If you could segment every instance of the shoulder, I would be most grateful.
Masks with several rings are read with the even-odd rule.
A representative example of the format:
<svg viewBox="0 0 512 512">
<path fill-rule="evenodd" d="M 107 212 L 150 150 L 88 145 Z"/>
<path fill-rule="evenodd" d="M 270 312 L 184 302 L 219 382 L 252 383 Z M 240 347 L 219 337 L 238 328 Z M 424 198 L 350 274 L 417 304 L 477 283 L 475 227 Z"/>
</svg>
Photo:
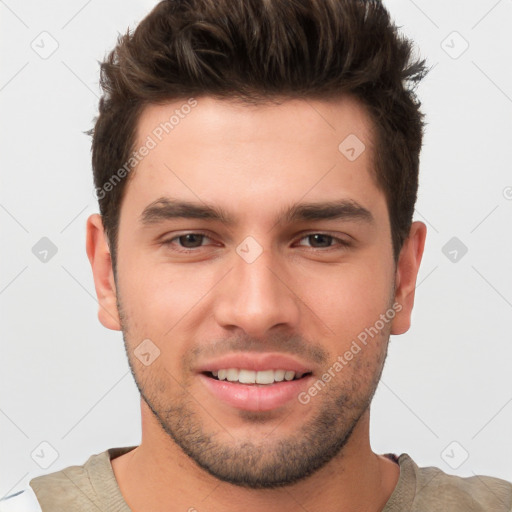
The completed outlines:
<svg viewBox="0 0 512 512">
<path fill-rule="evenodd" d="M 5 497 L 0 500 L 0 512 L 42 512 L 40 505 L 32 488 L 29 487 L 23 490 Z"/>
<path fill-rule="evenodd" d="M 35 477 L 30 481 L 30 485 L 35 491 L 38 496 L 42 492 L 51 487 L 54 492 L 61 492 L 69 488 L 76 488 L 77 485 L 88 490 L 93 490 L 93 483 L 90 476 L 99 475 L 101 479 L 106 476 L 105 473 L 111 473 L 111 467 L 110 462 L 113 457 L 133 449 L 133 447 L 125 448 L 112 448 L 96 454 L 90 455 L 86 462 L 81 465 L 72 465 L 57 471 Z"/>
<path fill-rule="evenodd" d="M 115 510 L 126 510 L 124 503 L 111 466 L 111 459 L 132 450 L 134 447 L 112 448 L 100 453 L 91 455 L 83 465 L 75 465 L 66 467 L 58 471 L 33 478 L 29 483 L 33 490 L 44 512 L 51 511 L 90 510 L 92 505 L 97 510 L 107 510 L 113 499 L 119 507 Z M 4 512 L 1 508 L 0 512 Z"/>
<path fill-rule="evenodd" d="M 486 511 L 512 512 L 512 483 L 499 478 L 482 475 L 476 475 L 469 477 L 462 477 L 448 474 L 436 467 L 418 467 L 408 454 L 402 454 L 399 458 L 400 466 L 408 469 L 415 477 L 414 510 L 447 510 L 455 512 L 464 511 L 481 512 Z"/>
</svg>

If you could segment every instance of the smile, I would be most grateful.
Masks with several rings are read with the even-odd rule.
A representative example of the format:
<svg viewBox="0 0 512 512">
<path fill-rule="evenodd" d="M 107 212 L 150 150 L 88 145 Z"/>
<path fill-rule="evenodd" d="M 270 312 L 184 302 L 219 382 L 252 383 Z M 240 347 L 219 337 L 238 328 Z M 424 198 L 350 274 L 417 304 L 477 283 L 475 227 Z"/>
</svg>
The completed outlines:
<svg viewBox="0 0 512 512">
<path fill-rule="evenodd" d="M 297 372 L 289 370 L 279 369 L 275 370 L 271 369 L 257 371 L 246 369 L 228 368 L 210 372 L 211 377 L 221 381 L 237 382 L 243 384 L 256 384 L 267 385 L 279 382 L 297 380 L 308 374 L 310 372 Z"/>
</svg>

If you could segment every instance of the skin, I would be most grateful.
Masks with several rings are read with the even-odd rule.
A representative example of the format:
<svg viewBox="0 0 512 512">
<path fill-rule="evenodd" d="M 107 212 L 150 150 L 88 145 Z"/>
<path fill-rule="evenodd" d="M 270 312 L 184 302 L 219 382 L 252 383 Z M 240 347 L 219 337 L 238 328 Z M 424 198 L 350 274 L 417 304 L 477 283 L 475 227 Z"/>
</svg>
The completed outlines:
<svg viewBox="0 0 512 512">
<path fill-rule="evenodd" d="M 126 502 L 134 512 L 169 510 L 227 511 L 237 509 L 279 511 L 296 509 L 300 505 L 309 511 L 382 510 L 400 478 L 398 465 L 371 450 L 369 438 L 370 403 L 384 364 L 390 334 L 399 335 L 409 330 L 417 276 L 425 243 L 426 225 L 414 221 L 396 264 L 393 259 L 390 227 L 385 197 L 372 178 L 372 123 L 358 103 L 349 97 L 333 100 L 289 100 L 277 105 L 250 107 L 202 96 L 193 110 L 140 163 L 129 179 L 120 211 L 117 276 L 115 281 L 107 241 L 99 214 L 90 215 L 87 224 L 87 253 L 93 270 L 101 323 L 109 329 L 122 330 L 132 371 L 141 392 L 142 440 L 138 448 L 112 461 L 113 470 Z M 348 349 L 360 333 L 374 324 L 395 302 L 401 308 L 387 324 L 307 405 L 293 399 L 275 410 L 247 413 L 216 399 L 200 381 L 196 369 L 214 349 L 223 354 L 234 350 L 278 353 L 285 350 L 310 367 L 316 380 Z M 199 429 L 222 458 L 213 471 L 230 468 L 246 455 L 260 457 L 242 467 L 253 476 L 274 464 L 285 470 L 299 453 L 307 461 L 316 438 L 320 446 L 344 438 L 344 442 L 311 474 L 282 487 L 257 489 L 226 482 L 197 464 L 162 427 L 178 430 L 177 417 L 182 418 L 186 428 L 177 434 L 198 448 L 200 440 L 190 438 L 190 428 Z M 172 219 L 145 227 L 139 218 L 145 207 L 163 195 L 222 207 L 237 220 L 232 226 L 205 219 Z M 374 223 L 345 219 L 276 223 L 277 214 L 294 203 L 331 201 L 350 198 L 371 212 Z M 184 102 L 146 107 L 138 123 L 138 146 Z M 337 148 L 350 133 L 366 144 L 366 150 L 352 163 Z M 133 355 L 138 345 L 148 337 L 160 351 L 159 357 L 147 367 Z M 250 264 L 235 251 L 248 235 L 254 238 L 264 251 Z M 175 252 L 194 245 L 176 236 L 199 231 L 208 232 L 187 255 Z M 350 246 L 338 246 L 335 239 L 317 241 L 309 236 L 319 232 L 351 242 Z M 332 425 L 312 433 L 322 414 Z M 287 459 L 276 456 L 283 442 L 288 448 Z M 300 443 L 309 434 L 313 441 L 301 447 Z M 172 246 L 161 243 L 174 237 Z"/>
</svg>

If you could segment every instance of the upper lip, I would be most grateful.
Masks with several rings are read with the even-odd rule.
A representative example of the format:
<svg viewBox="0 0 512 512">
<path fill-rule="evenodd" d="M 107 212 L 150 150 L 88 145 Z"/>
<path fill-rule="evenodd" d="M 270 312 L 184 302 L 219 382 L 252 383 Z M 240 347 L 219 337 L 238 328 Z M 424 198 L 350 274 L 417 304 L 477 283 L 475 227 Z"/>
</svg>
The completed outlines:
<svg viewBox="0 0 512 512">
<path fill-rule="evenodd" d="M 251 370 L 255 371 L 274 370 L 281 370 L 294 371 L 297 373 L 308 373 L 312 371 L 311 368 L 294 358 L 284 354 L 270 353 L 249 353 L 234 353 L 219 357 L 199 365 L 197 372 L 211 372 L 231 368 Z"/>
</svg>

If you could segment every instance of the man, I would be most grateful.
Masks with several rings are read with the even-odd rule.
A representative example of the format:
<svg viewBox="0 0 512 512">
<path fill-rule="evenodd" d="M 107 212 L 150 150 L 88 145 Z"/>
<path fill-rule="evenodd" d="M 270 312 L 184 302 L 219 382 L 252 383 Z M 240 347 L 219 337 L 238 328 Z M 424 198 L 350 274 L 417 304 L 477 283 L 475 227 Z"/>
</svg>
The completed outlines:
<svg viewBox="0 0 512 512">
<path fill-rule="evenodd" d="M 408 454 L 374 454 L 369 443 L 370 404 L 383 369 L 390 335 L 409 330 L 416 280 L 426 237 L 426 225 L 413 219 L 424 118 L 412 88 L 426 73 L 425 61 L 412 61 L 412 43 L 400 36 L 381 2 L 348 0 L 170 0 L 159 3 L 134 31 L 123 36 L 102 66 L 101 83 L 104 91 L 93 134 L 93 171 L 101 215 L 92 215 L 87 221 L 87 253 L 92 267 L 103 326 L 122 331 L 130 367 L 141 395 L 142 441 L 138 447 L 115 448 L 93 456 L 82 466 L 75 466 L 31 480 L 33 505 L 44 511 L 142 511 L 314 510 L 423 511 L 512 510 L 512 483 L 490 477 L 459 478 L 435 468 L 419 468 Z"/>
</svg>

